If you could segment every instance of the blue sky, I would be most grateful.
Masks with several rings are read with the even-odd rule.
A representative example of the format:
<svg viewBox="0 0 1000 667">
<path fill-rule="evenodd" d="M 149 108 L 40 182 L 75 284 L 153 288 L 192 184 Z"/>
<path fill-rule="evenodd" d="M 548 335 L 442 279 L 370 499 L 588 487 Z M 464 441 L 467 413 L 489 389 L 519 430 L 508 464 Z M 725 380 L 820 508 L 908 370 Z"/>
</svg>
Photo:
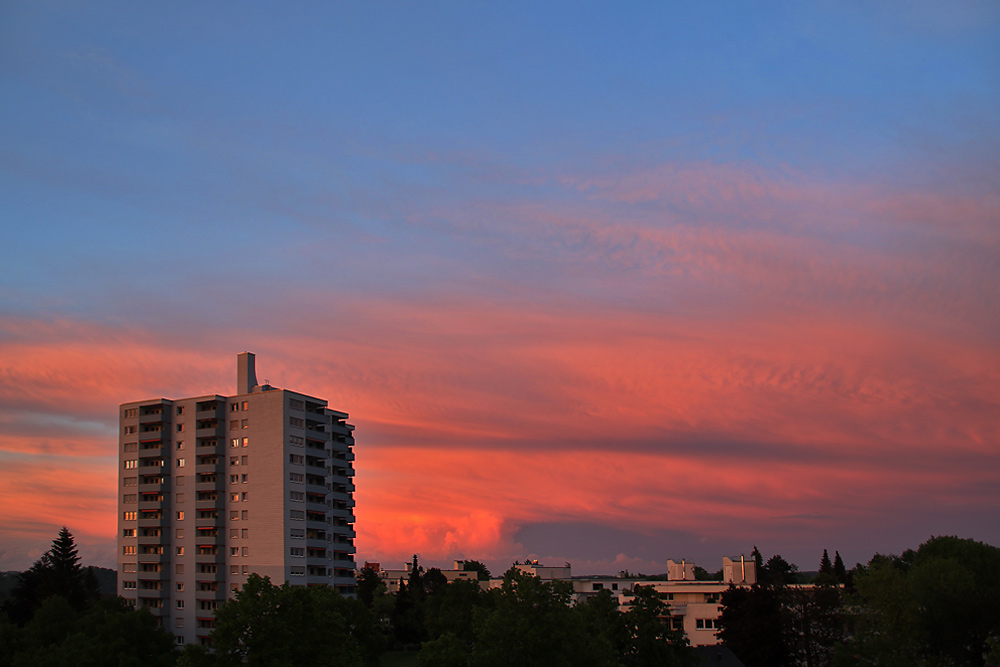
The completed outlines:
<svg viewBox="0 0 1000 667">
<path fill-rule="evenodd" d="M 358 423 L 359 556 L 398 561 L 419 548 L 431 558 L 477 557 L 499 563 L 529 555 L 574 560 L 595 570 L 653 569 L 648 552 L 595 555 L 582 541 L 587 529 L 676 538 L 676 557 L 706 558 L 705 568 L 756 543 L 801 561 L 839 545 L 848 559 L 915 546 L 935 531 L 998 541 L 992 508 L 1000 498 L 997 430 L 1000 135 L 1000 6 L 993 2 L 741 3 L 195 3 L 148 3 L 6 2 L 0 10 L 0 161 L 5 273 L 0 281 L 0 460 L 8 461 L 0 567 L 27 567 L 63 522 L 74 523 L 93 559 L 113 560 L 115 405 L 140 398 L 230 391 L 232 354 L 251 348 L 274 383 L 330 397 Z M 86 470 L 87 513 L 53 504 L 36 526 L 20 512 L 21 480 L 32 479 L 31 492 L 51 495 L 56 483 L 37 470 Z M 594 477 L 576 464 L 593 459 L 595 433 L 605 434 L 623 478 L 643 478 L 635 499 L 620 493 L 618 476 Z M 506 476 L 527 444 L 540 469 L 564 470 L 550 497 L 531 474 L 513 494 Z M 422 480 L 442 499 L 413 514 L 419 483 L 401 461 L 427 461 Z M 569 542 L 562 553 L 537 536 L 558 524 Z M 696 482 L 728 455 L 710 495 Z M 87 401 L 66 401 L 71 386 L 89 387 Z M 490 467 L 474 490 L 459 476 Z M 885 506 L 877 512 L 855 501 L 867 492 Z M 622 501 L 603 508 L 579 488 Z M 652 516 L 650 509 L 674 506 L 685 518 Z M 809 487 L 806 463 L 829 484 Z M 724 508 L 745 502 L 753 522 Z"/>
</svg>

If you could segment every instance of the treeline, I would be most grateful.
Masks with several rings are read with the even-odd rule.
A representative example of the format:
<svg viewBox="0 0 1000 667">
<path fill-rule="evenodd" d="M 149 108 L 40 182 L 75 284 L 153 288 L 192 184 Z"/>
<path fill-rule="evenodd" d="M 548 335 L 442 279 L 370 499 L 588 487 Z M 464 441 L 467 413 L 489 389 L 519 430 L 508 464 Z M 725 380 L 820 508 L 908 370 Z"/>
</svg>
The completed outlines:
<svg viewBox="0 0 1000 667">
<path fill-rule="evenodd" d="M 82 568 L 72 535 L 64 526 L 47 552 L 26 571 L 18 575 L 16 583 L 3 603 L 0 615 L 0 667 L 62 667 L 69 665 L 84 667 L 102 667 L 106 665 L 167 667 L 175 664 L 173 636 L 158 626 L 156 619 L 146 610 L 135 611 L 119 597 L 101 598 L 99 581 L 94 568 Z"/>
<path fill-rule="evenodd" d="M 812 588 L 795 587 L 797 568 L 776 556 L 768 560 L 759 571 L 759 583 L 750 588 L 730 588 L 723 594 L 720 639 L 749 667 L 968 667 L 1000 666 L 1000 549 L 980 542 L 954 537 L 933 537 L 915 550 L 906 550 L 901 556 L 876 554 L 869 562 L 847 571 L 839 558 L 832 564 L 825 550 Z"/>
<path fill-rule="evenodd" d="M 208 667 L 245 665 L 377 667 L 385 651 L 406 649 L 419 667 L 458 667 L 595 665 L 603 667 L 678 666 L 697 664 L 685 638 L 664 621 L 672 612 L 651 587 L 637 585 L 624 614 L 607 589 L 574 606 L 570 582 L 544 581 L 511 567 L 499 587 L 484 591 L 476 580 L 449 581 L 435 568 L 424 571 L 416 560 L 397 595 L 390 595 L 377 572 L 369 568 L 360 572 L 357 598 L 345 598 L 330 588 L 278 585 L 256 575 L 217 611 L 211 651 L 199 646 L 176 647 L 171 636 L 146 609 L 132 610 L 121 598 L 101 599 L 86 568 L 81 567 L 69 530 L 63 529 L 49 551 L 19 578 L 0 615 L 0 667 L 122 665 Z M 723 595 L 719 636 L 748 667 L 908 667 L 1000 665 L 1000 549 L 971 540 L 940 536 L 898 556 L 878 555 L 848 571 L 838 557 L 833 563 L 825 553 L 812 588 L 795 585 L 801 573 L 778 555 L 764 562 L 757 550 L 759 583 L 750 588 L 730 587 Z M 487 580 L 490 572 L 472 560 L 468 565 Z"/>
</svg>

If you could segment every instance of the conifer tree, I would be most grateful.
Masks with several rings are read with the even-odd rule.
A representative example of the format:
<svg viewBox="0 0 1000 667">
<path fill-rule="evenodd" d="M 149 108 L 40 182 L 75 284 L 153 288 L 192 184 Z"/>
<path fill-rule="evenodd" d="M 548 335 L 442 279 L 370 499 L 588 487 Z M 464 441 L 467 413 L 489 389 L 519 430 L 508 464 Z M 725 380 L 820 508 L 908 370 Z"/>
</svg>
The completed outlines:
<svg viewBox="0 0 1000 667">
<path fill-rule="evenodd" d="M 847 573 L 845 565 L 838 551 L 835 551 L 835 557 L 833 565 L 833 573 L 838 583 L 843 584 L 847 584 Z"/>
<path fill-rule="evenodd" d="M 819 569 L 819 574 L 824 575 L 833 575 L 834 573 L 833 566 L 828 555 L 828 550 L 824 548 Z"/>
</svg>

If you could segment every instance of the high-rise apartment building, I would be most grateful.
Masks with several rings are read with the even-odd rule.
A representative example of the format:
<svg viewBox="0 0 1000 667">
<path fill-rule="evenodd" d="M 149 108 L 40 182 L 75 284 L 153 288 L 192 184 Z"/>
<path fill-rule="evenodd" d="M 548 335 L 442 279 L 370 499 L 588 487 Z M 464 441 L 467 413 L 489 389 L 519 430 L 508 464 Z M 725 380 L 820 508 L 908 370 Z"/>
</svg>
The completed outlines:
<svg viewBox="0 0 1000 667">
<path fill-rule="evenodd" d="M 204 643 L 214 624 L 214 610 L 244 583 L 251 572 L 270 577 L 275 584 L 329 585 L 344 593 L 352 593 L 355 586 L 353 428 L 346 413 L 328 408 L 326 400 L 257 383 L 253 353 L 238 354 L 236 396 L 211 395 L 179 399 L 160 399 L 126 403 L 120 406 L 118 549 L 118 595 L 148 608 L 177 636 L 178 643 Z"/>
</svg>

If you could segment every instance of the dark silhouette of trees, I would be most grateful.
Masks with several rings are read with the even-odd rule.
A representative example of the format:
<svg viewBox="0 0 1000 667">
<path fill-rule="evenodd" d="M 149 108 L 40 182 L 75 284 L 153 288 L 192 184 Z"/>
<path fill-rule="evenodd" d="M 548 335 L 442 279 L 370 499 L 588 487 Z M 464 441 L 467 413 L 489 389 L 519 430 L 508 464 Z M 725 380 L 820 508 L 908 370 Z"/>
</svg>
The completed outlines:
<svg viewBox="0 0 1000 667">
<path fill-rule="evenodd" d="M 834 576 L 838 584 L 846 585 L 848 576 L 844 563 L 838 551 L 836 551 L 833 567 Z"/>
<path fill-rule="evenodd" d="M 850 640 L 836 653 L 836 665 L 844 667 L 866 665 L 944 665 L 982 667 L 1000 631 L 1000 548 L 972 540 L 953 537 L 933 537 L 915 551 L 907 550 L 900 556 L 875 555 L 867 565 L 859 567 L 854 577 L 855 593 L 849 597 L 847 608 L 852 611 L 852 632 Z"/>
<path fill-rule="evenodd" d="M 269 578 L 252 574 L 235 598 L 224 603 L 216 613 L 216 624 L 211 636 L 215 654 L 215 663 L 221 667 L 246 665 L 277 666 L 318 665 L 360 667 L 365 663 L 363 647 L 366 638 L 351 633 L 360 627 L 371 631 L 371 623 L 364 623 L 366 611 L 360 602 L 347 600 L 330 587 L 320 586 L 312 587 L 272 584 Z"/>
<path fill-rule="evenodd" d="M 463 561 L 463 571 L 473 571 L 477 572 L 477 577 L 479 581 L 488 581 L 491 577 L 490 570 L 482 562 L 474 560 Z"/>
<path fill-rule="evenodd" d="M 755 584 L 750 589 L 731 586 L 722 594 L 721 601 L 723 609 L 720 619 L 721 629 L 718 636 L 747 667 L 784 667 L 790 664 L 790 652 L 788 638 L 787 620 L 783 609 L 782 588 L 766 584 Z"/>
<path fill-rule="evenodd" d="M 74 539 L 68 528 L 63 527 L 49 549 L 27 570 L 18 576 L 18 581 L 4 607 L 11 621 L 20 626 L 25 625 L 45 600 L 56 595 L 64 598 L 77 613 L 99 598 L 99 585 L 92 569 L 81 566 Z"/>
</svg>

